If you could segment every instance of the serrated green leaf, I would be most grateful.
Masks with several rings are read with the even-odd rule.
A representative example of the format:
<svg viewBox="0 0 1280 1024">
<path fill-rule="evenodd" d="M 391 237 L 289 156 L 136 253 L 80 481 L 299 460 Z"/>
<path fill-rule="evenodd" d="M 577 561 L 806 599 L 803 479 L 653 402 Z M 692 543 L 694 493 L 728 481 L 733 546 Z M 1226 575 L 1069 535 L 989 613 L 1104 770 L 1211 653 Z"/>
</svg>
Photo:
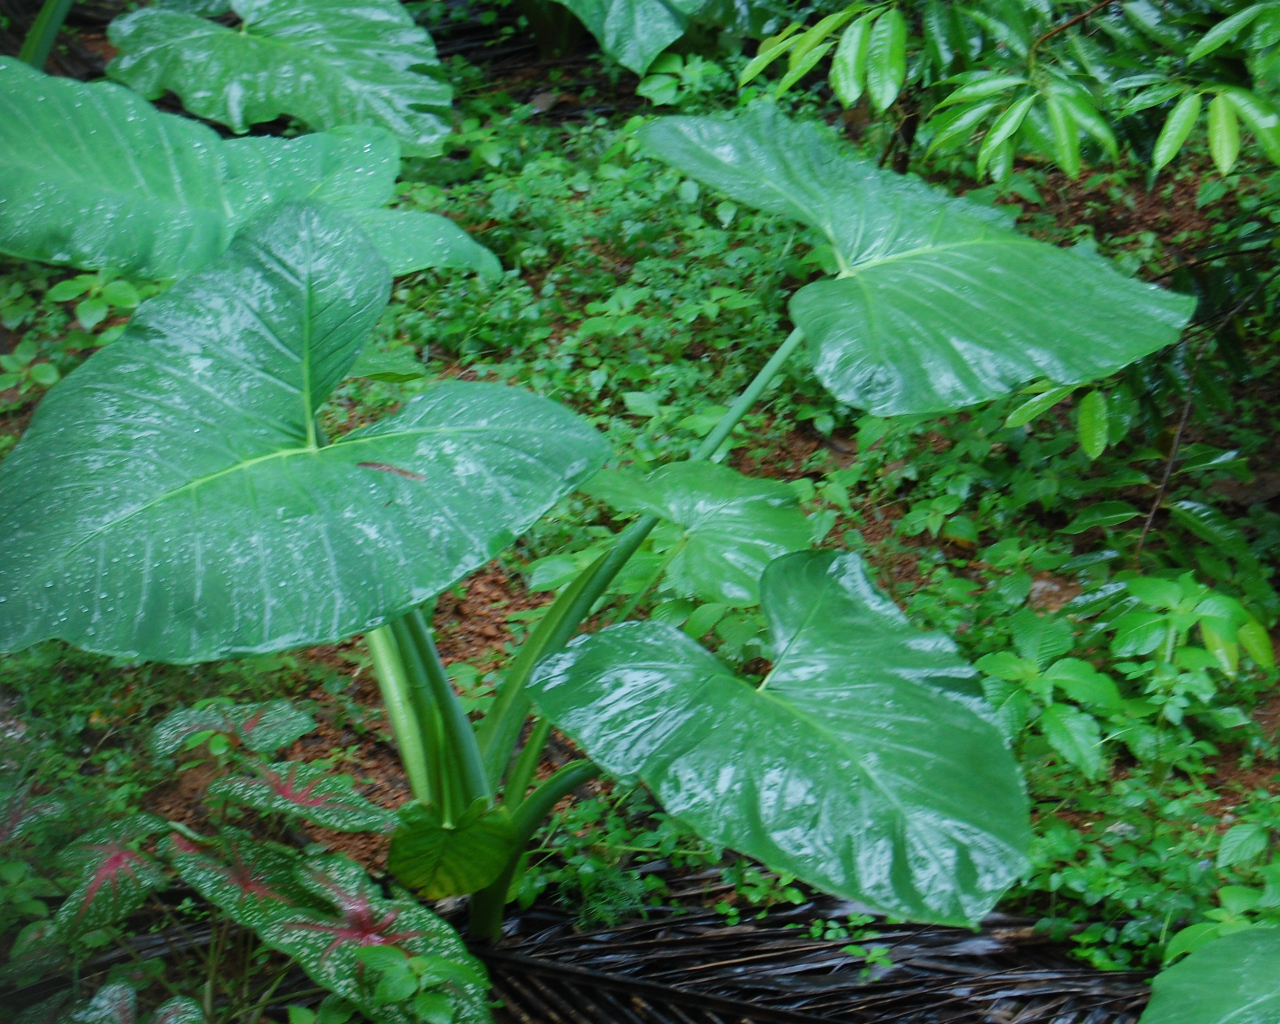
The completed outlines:
<svg viewBox="0 0 1280 1024">
<path fill-rule="evenodd" d="M 820 381 L 841 400 L 881 416 L 951 410 L 999 395 L 1031 379 L 1046 377 L 1065 385 L 1095 379 L 1175 340 L 1195 301 L 1124 277 L 1101 262 L 1029 239 L 1005 227 L 1002 215 L 866 164 L 817 125 L 789 122 L 768 105 L 757 104 L 732 121 L 709 118 L 665 118 L 641 130 L 646 151 L 741 201 L 803 222 L 825 233 L 843 270 L 839 277 L 804 286 L 791 299 L 792 319 L 805 333 Z M 1088 318 L 1079 315 L 1083 303 L 1092 311 Z"/>
<path fill-rule="evenodd" d="M 851 107 L 861 96 L 866 86 L 867 53 L 870 39 L 870 31 L 876 15 L 872 13 L 862 16 L 847 27 L 842 35 L 831 65 L 830 80 L 833 91 L 844 106 Z"/>
<path fill-rule="evenodd" d="M 470 894 L 481 890 L 498 878 L 515 852 L 515 832 L 505 808 L 486 806 L 484 801 L 476 801 L 455 823 L 445 826 L 437 810 L 414 802 L 400 811 L 400 822 L 393 836 L 388 856 L 388 869 L 402 884 L 429 899 Z"/>
<path fill-rule="evenodd" d="M 676 629 L 656 623 L 636 622 L 605 628 L 544 662 L 531 685 L 539 708 L 607 770 L 648 784 L 667 810 L 716 843 L 732 847 L 826 891 L 862 900 L 890 913 L 915 919 L 956 922 L 978 920 L 1022 870 L 1028 836 L 1026 803 L 1017 770 L 971 668 L 958 657 L 953 642 L 940 634 L 920 634 L 869 580 L 857 555 L 805 551 L 772 562 L 761 587 L 774 657 L 773 670 L 758 690 L 733 677 L 721 662 Z"/>
<path fill-rule="evenodd" d="M 1200 114 L 1202 102 L 1198 92 L 1188 92 L 1171 110 L 1153 148 L 1152 163 L 1152 170 L 1155 175 L 1175 157 L 1189 136 Z"/>
<path fill-rule="evenodd" d="M 1209 103 L 1208 116 L 1208 137 L 1210 153 L 1220 174 L 1227 175 L 1235 164 L 1238 158 L 1240 146 L 1239 125 L 1235 107 L 1225 94 L 1220 93 Z"/>
<path fill-rule="evenodd" d="M 1186 56 L 1186 62 L 1190 64 L 1221 47 L 1249 25 L 1265 10 L 1267 5 L 1263 3 L 1255 3 L 1219 22 L 1206 32 Z"/>
<path fill-rule="evenodd" d="M 1014 428 L 1027 424 L 1058 404 L 1074 392 L 1078 386 L 1072 385 L 1063 387 L 1052 388 L 1030 399 L 1015 409 L 1006 419 L 1004 424 L 1005 428 Z"/>
<path fill-rule="evenodd" d="M 1081 400 L 1077 413 L 1077 431 L 1082 449 L 1091 461 L 1100 457 L 1107 447 L 1109 434 L 1109 419 L 1106 398 L 1103 392 L 1093 389 Z"/>
<path fill-rule="evenodd" d="M 878 16 L 871 30 L 866 53 L 867 83 L 867 93 L 875 110 L 882 113 L 895 101 L 905 81 L 906 67 L 905 49 L 906 39 L 906 24 L 903 15 L 895 6 Z"/>
<path fill-rule="evenodd" d="M 1257 822 L 1245 822 L 1233 825 L 1221 838 L 1216 858 L 1216 867 L 1223 868 L 1252 861 L 1266 850 L 1269 844 L 1269 833 L 1267 828 Z"/>
<path fill-rule="evenodd" d="M 1111 501 L 1096 503 L 1088 507 L 1073 519 L 1061 532 L 1072 534 L 1077 534 L 1096 527 L 1111 527 L 1131 520 L 1140 516 L 1140 511 L 1127 502 Z"/>
<path fill-rule="evenodd" d="M 1069 762 L 1077 767 L 1091 780 L 1101 776 L 1104 763 L 1101 744 L 1101 732 L 1098 722 L 1090 715 L 1067 705 L 1056 703 L 1044 709 L 1039 720 L 1041 728 L 1050 745 Z"/>
<path fill-rule="evenodd" d="M 91 650 L 181 662 L 292 648 L 365 632 L 418 605 L 488 559 L 597 467 L 606 449 L 596 432 L 555 404 L 513 388 L 448 381 L 413 397 L 398 413 L 322 446 L 313 413 L 350 368 L 386 301 L 390 275 L 360 231 L 335 210 L 284 205 L 243 231 L 223 258 L 138 309 L 123 337 L 97 353 L 49 393 L 24 437 L 0 467 L 0 519 L 6 540 L 0 559 L 0 649 L 18 649 L 54 635 Z"/>
<path fill-rule="evenodd" d="M 419 71 L 440 67 L 433 42 L 397 0 L 232 0 L 231 6 L 242 22 L 236 29 L 183 12 L 146 7 L 115 19 L 108 30 L 109 40 L 121 51 L 108 67 L 108 74 L 154 100 L 168 90 L 177 94 L 188 111 L 243 133 L 252 125 L 290 114 L 316 130 L 356 124 L 380 125 L 396 136 L 408 154 L 437 155 L 449 130 L 450 86 Z"/>
</svg>

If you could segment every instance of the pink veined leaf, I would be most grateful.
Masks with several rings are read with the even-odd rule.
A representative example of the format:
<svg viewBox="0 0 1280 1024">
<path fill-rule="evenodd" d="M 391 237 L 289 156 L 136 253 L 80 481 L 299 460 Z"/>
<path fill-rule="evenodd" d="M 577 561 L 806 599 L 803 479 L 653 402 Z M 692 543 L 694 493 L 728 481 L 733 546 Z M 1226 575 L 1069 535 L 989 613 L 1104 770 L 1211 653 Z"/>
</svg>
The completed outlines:
<svg viewBox="0 0 1280 1024">
<path fill-rule="evenodd" d="M 413 1018 L 400 1005 L 377 1005 L 372 997 L 375 980 L 356 957 L 361 948 L 392 945 L 412 956 L 431 956 L 439 961 L 441 975 L 447 978 L 446 991 L 454 1003 L 456 1024 L 483 1024 L 489 1020 L 487 1005 L 488 984 L 482 965 L 473 958 L 452 928 L 425 907 L 412 900 L 387 900 L 361 867 L 343 856 L 331 855 L 314 860 L 300 871 L 303 885 L 330 905 L 330 911 L 304 910 L 278 916 L 258 932 L 264 942 L 294 958 L 313 980 L 355 1004 L 366 1016 L 380 1024 L 407 1024 Z"/>
<path fill-rule="evenodd" d="M 261 769 L 259 778 L 230 778 L 217 781 L 209 789 L 209 795 L 226 798 L 261 811 L 274 811 L 298 816 L 322 827 L 345 832 L 389 831 L 395 827 L 395 815 L 379 807 L 354 791 L 354 781 L 350 776 L 330 774 L 323 766 L 293 762 L 280 762 Z"/>
<path fill-rule="evenodd" d="M 196 709 L 182 709 L 172 712 L 154 728 L 151 740 L 152 752 L 159 757 L 171 756 L 180 750 L 191 737 L 204 732 L 216 732 L 256 753 L 270 752 L 290 744 L 316 727 L 315 720 L 307 713 L 293 706 L 289 701 L 281 699 L 275 701 L 238 705 L 217 705 Z"/>
<path fill-rule="evenodd" d="M 206 1018 L 200 1004 L 188 997 L 181 996 L 171 999 L 156 1009 L 148 1020 L 148 1024 L 206 1024 Z"/>
<path fill-rule="evenodd" d="M 282 913 L 290 913 L 302 906 L 319 904 L 296 877 L 297 855 L 276 845 L 257 840 L 240 830 L 227 828 L 217 840 L 203 846 L 178 835 L 171 836 L 164 850 L 180 877 L 239 924 L 258 929 Z"/>
<path fill-rule="evenodd" d="M 70 937 L 103 927 L 121 919 L 143 904 L 148 894 L 165 883 L 163 868 L 153 857 L 137 848 L 139 842 L 165 827 L 165 821 L 153 815 L 139 814 L 85 834 L 59 858 L 64 865 L 81 867 L 82 873 L 79 881 L 57 912 L 55 922 L 60 935 Z"/>
<path fill-rule="evenodd" d="M 65 811 L 64 804 L 55 800 L 36 800 L 31 797 L 32 783 L 25 781 L 0 798 L 0 847 L 25 836 L 41 820 L 61 816 Z"/>
</svg>

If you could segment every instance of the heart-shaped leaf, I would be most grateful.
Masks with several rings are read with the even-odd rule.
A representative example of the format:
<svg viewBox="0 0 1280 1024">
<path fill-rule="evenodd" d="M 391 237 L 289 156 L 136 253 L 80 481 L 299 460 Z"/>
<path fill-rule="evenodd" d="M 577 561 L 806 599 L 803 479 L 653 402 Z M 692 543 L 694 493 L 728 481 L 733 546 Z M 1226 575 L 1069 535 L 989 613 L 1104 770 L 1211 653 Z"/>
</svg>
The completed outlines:
<svg viewBox="0 0 1280 1024">
<path fill-rule="evenodd" d="M 445 217 L 420 212 L 377 209 L 391 200 L 399 165 L 399 147 L 394 137 L 378 127 L 352 127 L 291 139 L 264 137 L 226 141 L 198 121 L 159 112 L 129 89 L 110 83 L 89 84 L 41 74 L 19 61 L 0 57 L 0 101 L 7 115 L 0 122 L 0 251 L 19 257 L 156 278 L 178 277 L 218 258 L 242 223 L 281 200 L 304 199 L 352 210 L 395 274 L 433 266 L 460 267 L 495 276 L 501 269 L 495 257 Z"/>
<path fill-rule="evenodd" d="M 394 946 L 411 955 L 433 958 L 432 966 L 445 980 L 444 990 L 453 1004 L 455 1024 L 489 1024 L 488 985 L 483 966 L 471 956 L 452 928 L 421 904 L 408 900 L 388 900 L 360 866 L 340 856 L 330 856 L 317 860 L 298 877 L 312 892 L 332 906 L 332 911 L 298 911 L 282 914 L 257 929 L 264 942 L 294 958 L 316 983 L 351 1001 L 372 1020 L 392 1024 L 409 1024 L 414 1018 L 401 1007 L 378 1005 L 365 981 L 369 974 L 361 969 L 358 950 L 374 946 Z"/>
<path fill-rule="evenodd" d="M 55 920 L 59 934 L 66 937 L 83 934 L 119 920 L 141 906 L 150 892 L 165 882 L 162 867 L 150 855 L 138 849 L 138 842 L 166 827 L 164 821 L 150 814 L 138 814 L 83 835 L 60 858 L 65 866 L 81 868 L 81 877 L 58 911 Z"/>
<path fill-rule="evenodd" d="M 1280 1016 L 1280 927 L 1254 927 L 1215 939 L 1156 977 L 1151 1001 L 1138 1024 L 1273 1024 Z"/>
<path fill-rule="evenodd" d="M 236 30 L 179 10 L 148 7 L 117 18 L 109 27 L 109 39 L 120 51 L 107 73 L 154 100 L 168 90 L 177 94 L 188 111 L 243 133 L 252 125 L 290 114 L 316 130 L 355 124 L 375 124 L 391 131 L 412 155 L 436 155 L 450 128 L 444 119 L 452 103 L 450 86 L 419 71 L 440 67 L 432 40 L 397 0 L 233 0 L 230 7 L 243 21 Z"/>
<path fill-rule="evenodd" d="M 685 33 L 690 18 L 708 5 L 708 0 L 559 0 L 577 16 L 597 40 L 605 53 L 638 75 L 643 75 L 658 56 Z"/>
<path fill-rule="evenodd" d="M 656 515 L 682 528 L 667 568 L 668 579 L 679 590 L 707 601 L 739 606 L 756 603 L 760 576 L 771 560 L 785 553 L 809 547 L 811 528 L 797 506 L 795 492 L 787 485 L 774 481 L 750 478 L 719 464 L 682 462 L 664 466 L 645 476 L 626 471 L 602 471 L 584 489 L 621 511 Z"/>
<path fill-rule="evenodd" d="M 354 781 L 350 776 L 333 774 L 325 766 L 286 761 L 262 767 L 257 778 L 224 778 L 213 783 L 207 791 L 210 796 L 226 798 L 261 811 L 283 813 L 300 817 L 324 828 L 345 832 L 390 831 L 395 821 L 394 814 L 379 807 L 354 791 Z"/>
<path fill-rule="evenodd" d="M 412 802 L 400 811 L 400 824 L 393 837 L 388 856 L 388 870 L 403 884 L 430 899 L 474 893 L 486 887 L 498 877 L 509 861 L 514 849 L 515 835 L 506 809 L 486 807 L 484 800 L 477 800 L 456 822 L 446 827 L 436 809 Z"/>
<path fill-rule="evenodd" d="M 310 715 L 283 699 L 273 701 L 231 706 L 215 705 L 199 708 L 174 710 L 153 728 L 150 746 L 156 757 L 168 757 L 178 752 L 190 738 L 206 732 L 219 733 L 257 753 L 268 753 L 287 745 L 316 728 L 316 722 Z"/>
<path fill-rule="evenodd" d="M 664 118 L 642 130 L 646 150 L 736 200 L 804 222 L 827 238 L 840 268 L 839 276 L 805 286 L 791 298 L 791 316 L 809 341 L 817 377 L 837 398 L 878 415 L 950 411 L 995 397 L 1033 378 L 1045 377 L 1064 385 L 1102 377 L 1178 339 L 1195 301 L 1122 276 L 1106 262 L 1045 244 L 1011 230 L 998 212 L 944 194 L 919 181 L 883 171 L 861 159 L 818 124 L 790 122 L 768 105 L 756 105 L 734 120 L 699 117 Z"/>
<path fill-rule="evenodd" d="M 596 468 L 605 454 L 604 442 L 588 425 L 550 401 L 502 386 L 448 382 L 417 395 L 396 414 L 324 445 L 314 412 L 350 368 L 385 302 L 390 275 L 359 230 L 333 209 L 286 204 L 243 230 L 221 260 L 140 307 L 122 338 L 100 351 L 48 394 L 23 439 L 0 468 L 0 649 L 18 649 L 55 635 L 87 649 L 184 663 L 327 642 L 375 628 L 426 600 L 485 562 Z"/>
<path fill-rule="evenodd" d="M 323 912 L 327 909 L 326 903 L 316 898 L 298 879 L 300 859 L 294 851 L 254 839 L 240 830 L 224 827 L 217 839 L 203 846 L 175 833 L 168 839 L 165 852 L 180 877 L 203 897 L 239 924 L 256 929 L 279 916 L 298 912 L 300 908 Z"/>
<path fill-rule="evenodd" d="M 711 654 L 670 625 L 629 622 L 581 639 L 543 664 L 531 685 L 539 708 L 608 772 L 645 781 L 666 809 L 710 840 L 732 847 L 823 890 L 871 903 L 889 913 L 916 919 L 958 923 L 979 920 L 1025 867 L 1029 834 L 1027 804 L 1015 760 L 1007 748 L 971 667 L 961 660 L 948 637 L 915 631 L 892 603 L 871 584 L 857 555 L 804 551 L 780 557 L 765 571 L 760 591 L 774 652 L 773 669 L 758 689 L 735 677 Z"/>
</svg>

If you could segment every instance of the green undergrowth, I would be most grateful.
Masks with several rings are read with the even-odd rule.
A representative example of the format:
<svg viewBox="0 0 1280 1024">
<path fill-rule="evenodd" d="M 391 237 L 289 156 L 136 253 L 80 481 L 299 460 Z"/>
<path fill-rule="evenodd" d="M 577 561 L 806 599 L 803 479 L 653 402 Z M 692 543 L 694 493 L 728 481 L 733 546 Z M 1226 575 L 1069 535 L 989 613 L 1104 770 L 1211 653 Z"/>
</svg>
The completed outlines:
<svg viewBox="0 0 1280 1024">
<path fill-rule="evenodd" d="M 1280 517 L 1269 482 L 1277 454 L 1273 242 L 1280 177 L 1245 167 L 1230 198 L 1190 159 L 1163 199 L 1191 196 L 1179 223 L 1143 223 L 1147 196 L 1141 172 L 1123 167 L 1069 184 L 1058 173 L 1028 164 L 1003 187 L 979 187 L 960 156 L 914 168 L 981 201 L 1004 203 L 1042 238 L 1094 248 L 1132 273 L 1165 279 L 1202 297 L 1197 326 L 1178 347 L 1035 409 L 1036 389 L 952 417 L 877 419 L 830 400 L 798 362 L 738 428 L 729 463 L 778 478 L 806 517 L 813 541 L 864 553 L 890 594 L 917 624 L 951 634 L 983 674 L 987 695 L 1021 760 L 1035 805 L 1034 870 L 1002 907 L 1035 918 L 1101 968 L 1157 965 L 1169 937 L 1191 923 L 1219 929 L 1280 916 L 1280 861 L 1269 860 L 1277 827 L 1274 678 L 1263 637 L 1225 646 L 1215 624 L 1240 612 L 1265 631 L 1280 613 L 1272 572 L 1280 546 Z M 651 469 L 689 453 L 787 329 L 786 298 L 829 259 L 815 239 L 781 220 L 738 207 L 664 166 L 638 157 L 627 120 L 553 124 L 498 94 L 465 89 L 458 144 L 442 163 L 407 162 L 398 203 L 454 218 L 503 260 L 501 281 L 430 270 L 398 280 L 375 347 L 324 410 L 325 428 L 337 435 L 384 413 L 442 374 L 512 382 L 571 405 L 608 436 L 616 468 Z M 0 925 L 12 929 L 43 916 L 62 879 L 34 883 L 50 850 L 87 822 L 135 811 L 172 770 L 146 757 L 145 731 L 173 707 L 211 697 L 304 699 L 317 685 L 344 694 L 347 678 L 321 663 L 276 656 L 190 669 L 124 664 L 50 645 L 0 660 L 11 767 L 72 812 L 11 856 L 0 876 Z M 531 853 L 516 890 L 522 904 L 553 893 L 587 926 L 615 923 L 675 897 L 716 907 L 732 921 L 806 897 L 799 887 L 702 843 L 637 789 L 609 788 L 562 811 Z M 0 266 L 0 319 L 8 339 L 0 359 L 1 454 L 11 446 L 39 395 L 95 347 L 110 343 L 132 307 L 164 283 L 99 279 L 9 261 Z M 748 678 L 762 674 L 769 655 L 758 608 L 717 605 L 662 573 L 674 541 L 659 529 L 595 611 L 603 624 L 631 605 L 705 640 Z M 503 556 L 534 591 L 561 587 L 620 523 L 600 500 L 578 493 Z M 685 106 L 702 110 L 716 100 L 715 75 Z M 703 877 L 704 899 L 683 895 L 681 875 Z M 1065 221 L 1046 196 L 1080 198 Z M 537 621 L 537 608 L 511 619 L 517 634 Z M 1148 511 L 1167 472 L 1163 504 L 1146 529 Z M 884 144 L 873 132 L 860 141 L 870 155 Z"/>
</svg>

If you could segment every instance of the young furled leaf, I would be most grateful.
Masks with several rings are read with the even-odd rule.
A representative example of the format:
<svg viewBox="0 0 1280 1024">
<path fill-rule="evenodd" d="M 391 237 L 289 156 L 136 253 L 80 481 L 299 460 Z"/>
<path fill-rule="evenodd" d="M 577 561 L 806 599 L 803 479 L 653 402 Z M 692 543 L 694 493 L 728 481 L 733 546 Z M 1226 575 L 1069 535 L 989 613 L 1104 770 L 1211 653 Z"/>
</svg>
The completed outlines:
<svg viewBox="0 0 1280 1024">
<path fill-rule="evenodd" d="M 219 779 L 208 788 L 208 796 L 225 798 L 261 811 L 276 812 L 297 816 L 322 827 L 345 832 L 390 831 L 395 825 L 395 814 L 379 807 L 354 791 L 354 779 L 347 775 L 333 774 L 326 766 L 287 761 L 259 768 L 257 778 L 238 777 Z"/>
<path fill-rule="evenodd" d="M 156 757 L 167 757 L 176 753 L 193 737 L 205 733 L 219 734 L 255 753 L 269 753 L 288 745 L 316 728 L 316 722 L 311 716 L 283 698 L 272 701 L 240 705 L 212 705 L 197 709 L 178 709 L 167 715 L 151 732 L 151 750 Z"/>
<path fill-rule="evenodd" d="M 780 482 L 749 478 L 721 464 L 681 462 L 662 467 L 642 478 L 627 471 L 601 471 L 583 489 L 621 511 L 656 515 L 680 527 L 668 550 L 667 577 L 682 594 L 734 606 L 753 605 L 758 599 L 759 577 L 772 558 L 810 546 L 811 527 L 797 506 L 795 491 Z"/>
<path fill-rule="evenodd" d="M 1027 805 L 1019 773 L 973 670 L 947 637 L 915 631 L 893 603 L 873 586 L 856 554 L 801 552 L 775 559 L 763 576 L 760 595 L 773 649 L 773 670 L 757 688 L 733 676 L 723 663 L 674 627 L 654 622 L 629 622 L 580 638 L 541 664 L 530 684 L 538 708 L 608 772 L 648 784 L 666 810 L 715 843 L 731 847 L 826 891 L 862 901 L 901 917 L 958 923 L 978 920 L 1022 871 L 1030 838 Z"/>
<path fill-rule="evenodd" d="M 921 182 L 883 171 L 864 161 L 817 124 L 789 122 L 772 108 L 758 103 L 734 119 L 679 117 L 661 119 L 640 131 L 646 151 L 737 200 L 806 223 L 828 237 L 840 274 L 799 288 L 790 301 L 791 318 L 805 334 L 818 379 L 839 399 L 879 416 L 949 411 L 995 397 L 1031 379 L 1047 378 L 1064 386 L 1096 379 L 1177 340 L 1195 300 L 1125 277 L 1103 262 L 1029 238 L 1010 229 L 1000 213 L 942 193 Z M 1097 314 L 1081 318 L 1082 304 Z"/>
<path fill-rule="evenodd" d="M 47 395 L 22 439 L 0 466 L 0 649 L 18 649 L 55 635 L 90 650 L 175 662 L 192 662 L 338 640 L 386 624 L 483 564 L 598 467 L 607 450 L 602 437 L 578 417 L 547 399 L 501 385 L 445 381 L 414 396 L 397 412 L 325 444 L 314 416 L 351 367 L 385 305 L 391 282 L 386 266 L 355 224 L 330 207 L 282 204 L 243 229 L 222 258 L 139 307 L 121 339 L 100 350 Z"/>
<path fill-rule="evenodd" d="M 449 130 L 446 120 L 452 98 L 449 85 L 419 72 L 440 67 L 432 39 L 395 0 L 232 0 L 231 6 L 242 22 L 235 30 L 184 12 L 146 7 L 115 19 L 108 30 L 109 39 L 121 51 L 108 67 L 108 74 L 155 100 L 167 90 L 177 94 L 188 111 L 243 133 L 253 124 L 292 114 L 316 130 L 356 124 L 374 124 L 393 132 L 410 155 L 437 155 Z"/>
<path fill-rule="evenodd" d="M 468 951 L 453 929 L 420 903 L 408 900 L 388 900 L 360 866 L 342 856 L 326 856 L 299 870 L 299 880 L 332 910 L 299 910 L 280 914 L 257 929 L 262 941 L 292 957 L 316 983 L 355 1004 L 361 1012 L 379 1024 L 411 1024 L 414 1018 L 406 1006 L 377 1003 L 357 953 L 366 948 L 382 946 L 397 947 L 412 956 L 430 957 L 452 1004 L 456 1024 L 488 1024 L 488 984 L 483 967 Z"/>
<path fill-rule="evenodd" d="M 60 935 L 73 937 L 114 923 L 141 906 L 151 891 L 165 883 L 164 873 L 160 864 L 150 855 L 138 849 L 138 842 L 166 828 L 164 820 L 149 814 L 138 814 L 82 835 L 60 858 L 65 866 L 82 868 L 80 880 L 59 909 L 55 921 Z"/>
</svg>

